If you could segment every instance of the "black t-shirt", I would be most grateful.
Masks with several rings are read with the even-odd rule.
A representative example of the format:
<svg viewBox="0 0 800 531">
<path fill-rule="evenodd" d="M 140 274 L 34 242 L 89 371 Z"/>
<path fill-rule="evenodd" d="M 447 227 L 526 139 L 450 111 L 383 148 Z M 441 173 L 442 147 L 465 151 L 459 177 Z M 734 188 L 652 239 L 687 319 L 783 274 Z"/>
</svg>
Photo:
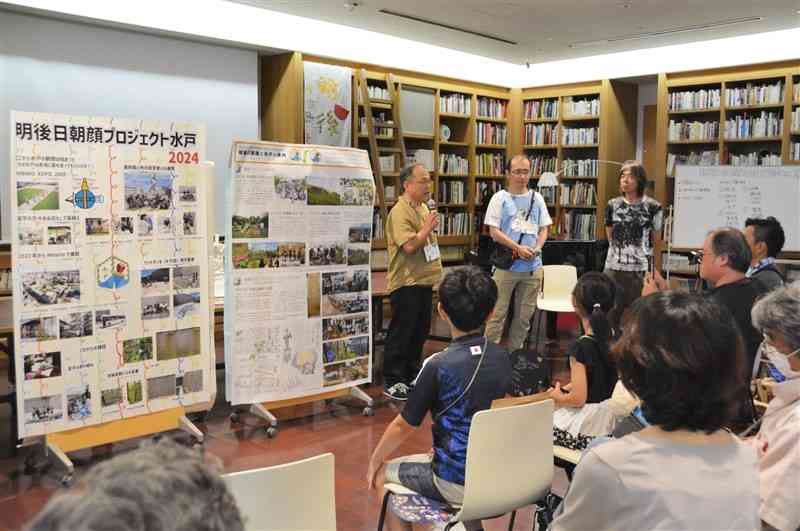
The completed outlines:
<svg viewBox="0 0 800 531">
<path fill-rule="evenodd" d="M 607 343 L 598 340 L 590 335 L 583 335 L 569 349 L 568 354 L 586 367 L 587 379 L 587 398 L 586 403 L 598 403 L 610 398 L 617 380 L 617 373 L 609 358 L 609 349 Z"/>
<path fill-rule="evenodd" d="M 729 310 L 733 316 L 743 337 L 748 357 L 748 375 L 752 369 L 758 348 L 762 340 L 761 334 L 752 326 L 751 311 L 756 300 L 766 292 L 765 285 L 748 277 L 739 281 L 723 285 L 708 292 L 711 297 Z"/>
<path fill-rule="evenodd" d="M 401 414 L 404 420 L 412 426 L 419 426 L 429 411 L 433 419 L 433 469 L 437 476 L 449 482 L 463 485 L 465 478 L 466 450 L 472 417 L 478 411 L 489 409 L 493 400 L 504 397 L 510 391 L 511 371 L 509 356 L 506 350 L 477 334 L 472 334 L 455 339 L 446 349 L 426 359 Z M 475 373 L 485 341 L 486 351 L 482 363 L 468 392 L 458 401 Z M 454 405 L 441 414 L 450 404 Z"/>
</svg>

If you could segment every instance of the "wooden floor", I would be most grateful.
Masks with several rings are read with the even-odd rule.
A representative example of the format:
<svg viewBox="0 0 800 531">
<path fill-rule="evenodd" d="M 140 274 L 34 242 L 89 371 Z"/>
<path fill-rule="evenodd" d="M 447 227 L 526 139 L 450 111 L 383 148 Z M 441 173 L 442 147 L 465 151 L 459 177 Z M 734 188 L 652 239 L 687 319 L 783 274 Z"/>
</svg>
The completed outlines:
<svg viewBox="0 0 800 531">
<path fill-rule="evenodd" d="M 371 386 L 366 390 L 378 399 L 373 418 L 362 416 L 362 406 L 353 401 L 341 399 L 328 408 L 324 403 L 314 404 L 315 415 L 281 423 L 278 436 L 272 440 L 266 436 L 264 421 L 245 413 L 237 424 L 230 421 L 231 406 L 224 399 L 224 383 L 219 370 L 219 392 L 216 405 L 204 421 L 197 425 L 206 434 L 205 451 L 222 459 L 226 473 L 284 463 L 329 452 L 335 454 L 337 525 L 340 530 L 375 530 L 380 506 L 380 494 L 367 488 L 365 477 L 369 457 L 387 425 L 399 412 L 398 405 L 381 398 L 381 387 Z M 21 455 L 15 458 L 7 457 L 0 459 L 0 529 L 18 530 L 34 516 L 60 487 L 61 471 L 55 466 L 30 476 L 24 473 L 23 460 Z M 76 464 L 77 478 L 95 461 L 135 448 L 139 441 L 127 441 L 100 452 L 82 451 L 71 454 Z M 398 450 L 397 455 L 427 452 L 431 446 L 430 424 L 426 423 Z M 515 529 L 532 529 L 532 509 L 527 507 L 518 513 Z M 508 516 L 484 522 L 485 530 L 507 529 Z M 566 483 L 565 476 L 557 471 L 554 491 L 563 493 Z M 8 422 L 8 407 L 0 413 L 0 425 L 4 431 Z M 426 353 L 437 351 L 444 344 L 430 341 L 426 346 Z M 189 440 L 181 432 L 169 434 L 180 440 Z M 8 455 L 9 449 L 0 447 L 2 455 Z M 2 436 L 0 440 L 4 446 L 8 437 Z"/>
</svg>

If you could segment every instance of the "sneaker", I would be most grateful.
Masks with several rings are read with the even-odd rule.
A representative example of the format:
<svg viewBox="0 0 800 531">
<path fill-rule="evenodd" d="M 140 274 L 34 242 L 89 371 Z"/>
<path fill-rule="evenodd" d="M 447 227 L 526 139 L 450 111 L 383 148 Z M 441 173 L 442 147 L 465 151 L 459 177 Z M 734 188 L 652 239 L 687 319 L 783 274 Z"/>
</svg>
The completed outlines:
<svg viewBox="0 0 800 531">
<path fill-rule="evenodd" d="M 388 397 L 394 400 L 401 401 L 405 401 L 408 399 L 408 395 L 411 389 L 407 384 L 400 382 L 390 386 L 392 387 L 385 388 L 383 394 Z"/>
</svg>

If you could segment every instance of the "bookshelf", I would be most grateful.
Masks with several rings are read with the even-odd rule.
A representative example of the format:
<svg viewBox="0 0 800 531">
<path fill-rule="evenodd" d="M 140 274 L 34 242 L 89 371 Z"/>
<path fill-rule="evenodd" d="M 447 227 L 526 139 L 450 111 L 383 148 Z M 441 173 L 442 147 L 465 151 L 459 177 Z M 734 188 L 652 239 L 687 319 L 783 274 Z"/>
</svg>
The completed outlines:
<svg viewBox="0 0 800 531">
<path fill-rule="evenodd" d="M 550 237 L 561 240 L 584 241 L 606 237 L 602 224 L 604 207 L 608 199 L 618 193 L 619 166 L 597 162 L 601 160 L 623 161 L 634 157 L 635 150 L 636 114 L 638 87 L 627 83 L 606 80 L 594 82 L 522 90 L 522 138 L 523 150 L 531 162 L 534 185 L 543 172 L 558 172 L 559 187 L 540 189 L 554 222 Z"/>
</svg>

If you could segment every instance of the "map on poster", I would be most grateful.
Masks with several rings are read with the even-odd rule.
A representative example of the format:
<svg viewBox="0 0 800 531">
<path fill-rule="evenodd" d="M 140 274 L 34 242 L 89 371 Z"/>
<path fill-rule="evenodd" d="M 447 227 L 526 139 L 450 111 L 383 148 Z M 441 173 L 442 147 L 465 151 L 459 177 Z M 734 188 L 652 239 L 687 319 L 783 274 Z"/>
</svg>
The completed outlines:
<svg viewBox="0 0 800 531">
<path fill-rule="evenodd" d="M 11 189 L 16 191 L 16 201 L 12 201 L 13 266 L 15 271 L 13 287 L 19 436 L 32 436 L 83 427 L 209 400 L 217 388 L 211 365 L 207 223 L 207 175 L 200 163 L 205 158 L 205 131 L 203 126 L 142 120 L 17 112 L 11 113 Z"/>
<path fill-rule="evenodd" d="M 295 398 L 367 383 L 371 380 L 370 260 L 374 183 L 367 153 L 359 149 L 263 142 L 235 142 L 232 150 L 227 222 L 225 321 L 226 396 L 235 405 Z"/>
</svg>

